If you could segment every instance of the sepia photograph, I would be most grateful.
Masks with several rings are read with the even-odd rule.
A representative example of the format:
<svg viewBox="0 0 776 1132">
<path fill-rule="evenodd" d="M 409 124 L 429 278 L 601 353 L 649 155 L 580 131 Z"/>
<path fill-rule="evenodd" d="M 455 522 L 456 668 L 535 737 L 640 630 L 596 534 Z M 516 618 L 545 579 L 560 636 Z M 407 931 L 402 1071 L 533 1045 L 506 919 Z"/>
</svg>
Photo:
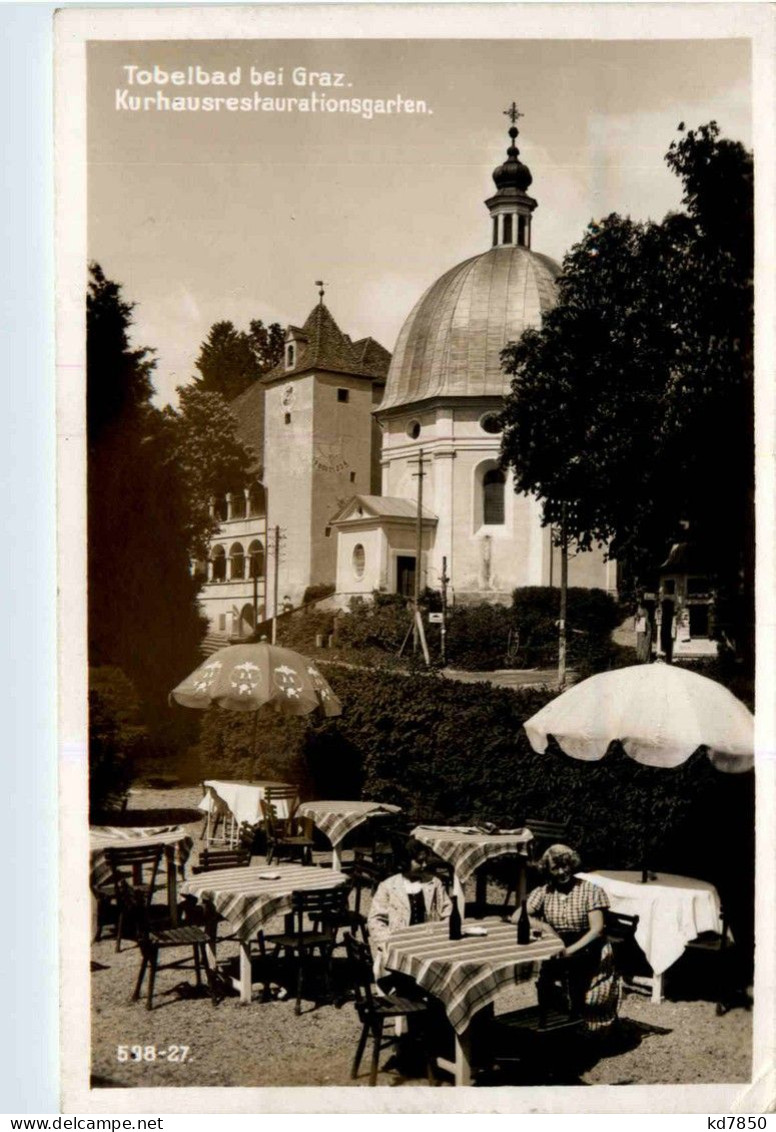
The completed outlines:
<svg viewBox="0 0 776 1132">
<path fill-rule="evenodd" d="M 762 770 L 754 717 L 762 572 L 754 432 L 768 414 L 755 361 L 755 173 L 765 117 L 757 6 L 642 9 L 503 4 L 490 6 L 308 7 L 59 12 L 57 33 L 60 511 L 62 726 L 72 755 L 62 779 L 63 1088 L 68 1111 L 181 1111 L 183 1090 L 196 1090 L 196 1111 L 318 1111 L 708 1111 L 764 1111 L 762 1030 L 772 1055 L 772 948 L 755 915 L 772 920 L 773 885 L 754 862 L 772 828 L 772 763 Z"/>
</svg>

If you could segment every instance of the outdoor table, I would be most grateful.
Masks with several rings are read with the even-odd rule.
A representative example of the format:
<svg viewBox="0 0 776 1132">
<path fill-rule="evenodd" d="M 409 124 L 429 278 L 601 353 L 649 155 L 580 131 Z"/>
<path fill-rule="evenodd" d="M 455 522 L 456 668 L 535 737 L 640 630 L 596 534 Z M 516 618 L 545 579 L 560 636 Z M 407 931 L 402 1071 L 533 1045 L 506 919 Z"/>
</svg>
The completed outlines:
<svg viewBox="0 0 776 1132">
<path fill-rule="evenodd" d="M 473 935 L 451 942 L 447 921 L 425 923 L 394 932 L 388 940 L 385 961 L 387 968 L 412 977 L 421 988 L 436 997 L 443 1005 L 455 1036 L 455 1063 L 437 1059 L 440 1065 L 454 1074 L 456 1086 L 471 1084 L 472 1022 L 486 1007 L 489 1011 L 499 991 L 516 982 L 524 982 L 537 976 L 541 963 L 563 949 L 563 942 L 548 925 L 542 925 L 542 936 L 524 945 L 516 944 L 516 926 L 496 918 L 485 918 L 477 924 L 487 931 L 487 935 Z"/>
<path fill-rule="evenodd" d="M 579 878 L 596 884 L 607 893 L 613 911 L 640 917 L 634 938 L 646 957 L 653 974 L 651 980 L 653 1002 L 660 1003 L 663 997 L 663 974 L 682 954 L 687 943 L 704 931 L 721 931 L 720 901 L 715 887 L 706 881 L 662 873 L 653 881 L 641 882 L 640 871 L 599 870 L 595 872 L 577 874 Z"/>
<path fill-rule="evenodd" d="M 205 780 L 203 786 L 208 790 L 212 790 L 227 806 L 234 818 L 238 830 L 244 822 L 252 826 L 262 820 L 261 801 L 266 799 L 267 788 L 278 787 L 288 788 L 288 784 L 272 780 L 259 780 L 251 782 L 247 780 Z M 212 807 L 211 799 L 208 792 L 199 804 L 199 808 L 208 814 L 207 838 L 209 842 L 210 828 L 210 815 Z M 278 818 L 287 818 L 289 814 L 288 804 L 285 799 L 279 799 L 274 804 Z"/>
<path fill-rule="evenodd" d="M 464 884 L 486 861 L 505 855 L 516 855 L 520 858 L 526 858 L 533 836 L 529 828 L 524 828 L 488 833 L 473 826 L 448 827 L 420 825 L 411 834 L 452 866 L 454 872 L 453 893 L 458 899 L 458 906 L 463 918 L 465 911 Z M 485 877 L 481 873 L 477 878 L 477 903 L 481 905 L 486 903 Z M 524 887 L 524 873 L 522 869 L 520 884 Z"/>
<path fill-rule="evenodd" d="M 315 801 L 304 803 L 297 810 L 298 815 L 312 818 L 317 828 L 328 837 L 332 845 L 332 868 L 339 871 L 343 865 L 341 860 L 342 844 L 347 834 L 370 819 L 391 816 L 400 812 L 400 807 L 390 804 L 384 804 L 368 801 L 346 800 L 344 801 Z"/>
<path fill-rule="evenodd" d="M 105 856 L 105 849 L 112 847 L 149 847 L 163 846 L 166 863 L 167 891 L 169 909 L 172 922 L 177 923 L 177 874 L 180 869 L 181 877 L 185 876 L 185 865 L 193 846 L 193 840 L 180 825 L 157 827 L 90 827 L 90 888 L 95 891 L 111 879 L 112 873 Z M 136 882 L 140 883 L 142 878 L 136 876 Z"/>
<path fill-rule="evenodd" d="M 295 864 L 282 864 L 268 867 L 253 866 L 211 871 L 192 878 L 181 885 L 181 892 L 212 904 L 214 908 L 229 924 L 239 943 L 240 951 L 239 979 L 234 981 L 242 1002 L 250 1002 L 252 989 L 250 941 L 273 916 L 292 911 L 292 891 L 333 888 L 348 882 L 347 876 L 333 870 Z"/>
</svg>

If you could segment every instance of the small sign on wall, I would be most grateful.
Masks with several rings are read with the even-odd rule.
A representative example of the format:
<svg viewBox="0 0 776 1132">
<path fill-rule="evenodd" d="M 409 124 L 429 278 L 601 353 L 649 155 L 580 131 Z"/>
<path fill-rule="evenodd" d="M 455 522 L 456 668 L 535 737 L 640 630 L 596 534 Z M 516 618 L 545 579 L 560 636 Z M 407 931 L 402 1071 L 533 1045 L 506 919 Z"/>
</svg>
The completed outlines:
<svg viewBox="0 0 776 1132">
<path fill-rule="evenodd" d="M 429 612 L 428 617 L 429 623 L 443 623 L 444 619 L 444 616 L 442 612 Z"/>
</svg>

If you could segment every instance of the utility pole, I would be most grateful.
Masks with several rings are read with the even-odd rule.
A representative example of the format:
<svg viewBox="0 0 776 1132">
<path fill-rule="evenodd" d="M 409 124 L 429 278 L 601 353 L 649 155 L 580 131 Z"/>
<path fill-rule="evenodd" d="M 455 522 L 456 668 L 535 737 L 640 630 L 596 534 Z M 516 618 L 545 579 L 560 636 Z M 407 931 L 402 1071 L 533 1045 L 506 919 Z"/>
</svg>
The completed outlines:
<svg viewBox="0 0 776 1132">
<path fill-rule="evenodd" d="M 565 685 L 566 671 L 566 649 L 567 639 L 566 626 L 568 575 L 568 548 L 567 525 L 567 505 L 565 501 L 561 505 L 561 565 L 559 631 L 558 666 L 558 682 L 561 689 Z"/>
<path fill-rule="evenodd" d="M 441 658 L 442 664 L 446 665 L 446 629 L 447 607 L 447 586 L 450 579 L 447 573 L 447 558 L 443 555 L 442 562 L 442 570 L 440 579 L 442 595 L 442 618 L 440 644 Z"/>
<path fill-rule="evenodd" d="M 274 569 L 273 602 L 272 633 L 272 644 L 275 644 L 277 639 L 277 615 L 279 579 L 279 555 L 280 529 L 277 524 L 274 528 Z"/>
<path fill-rule="evenodd" d="M 416 558 L 414 582 L 413 610 L 414 614 L 413 647 L 413 652 L 417 652 L 418 644 L 418 623 L 420 614 L 419 605 L 422 550 L 422 516 L 423 482 L 425 475 L 423 467 L 425 461 L 422 447 L 419 451 L 417 461 L 409 461 L 418 464 L 418 471 L 417 475 L 418 481 L 416 527 Z"/>
</svg>

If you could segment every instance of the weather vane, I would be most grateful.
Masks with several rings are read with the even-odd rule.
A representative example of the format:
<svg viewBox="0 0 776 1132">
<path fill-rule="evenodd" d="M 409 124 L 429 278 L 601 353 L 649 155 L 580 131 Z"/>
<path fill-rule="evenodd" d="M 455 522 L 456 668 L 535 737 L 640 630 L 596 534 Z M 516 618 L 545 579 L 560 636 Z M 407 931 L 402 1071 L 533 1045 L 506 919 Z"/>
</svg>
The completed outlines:
<svg viewBox="0 0 776 1132">
<path fill-rule="evenodd" d="M 321 280 L 316 280 L 315 285 L 320 288 L 319 292 L 319 299 L 321 303 L 322 303 L 325 292 L 324 293 L 324 288 L 326 284 Z"/>
<path fill-rule="evenodd" d="M 510 107 L 502 112 L 509 117 L 514 125 L 518 118 L 525 116 L 523 113 L 519 112 L 515 103 L 514 100 Z"/>
</svg>

